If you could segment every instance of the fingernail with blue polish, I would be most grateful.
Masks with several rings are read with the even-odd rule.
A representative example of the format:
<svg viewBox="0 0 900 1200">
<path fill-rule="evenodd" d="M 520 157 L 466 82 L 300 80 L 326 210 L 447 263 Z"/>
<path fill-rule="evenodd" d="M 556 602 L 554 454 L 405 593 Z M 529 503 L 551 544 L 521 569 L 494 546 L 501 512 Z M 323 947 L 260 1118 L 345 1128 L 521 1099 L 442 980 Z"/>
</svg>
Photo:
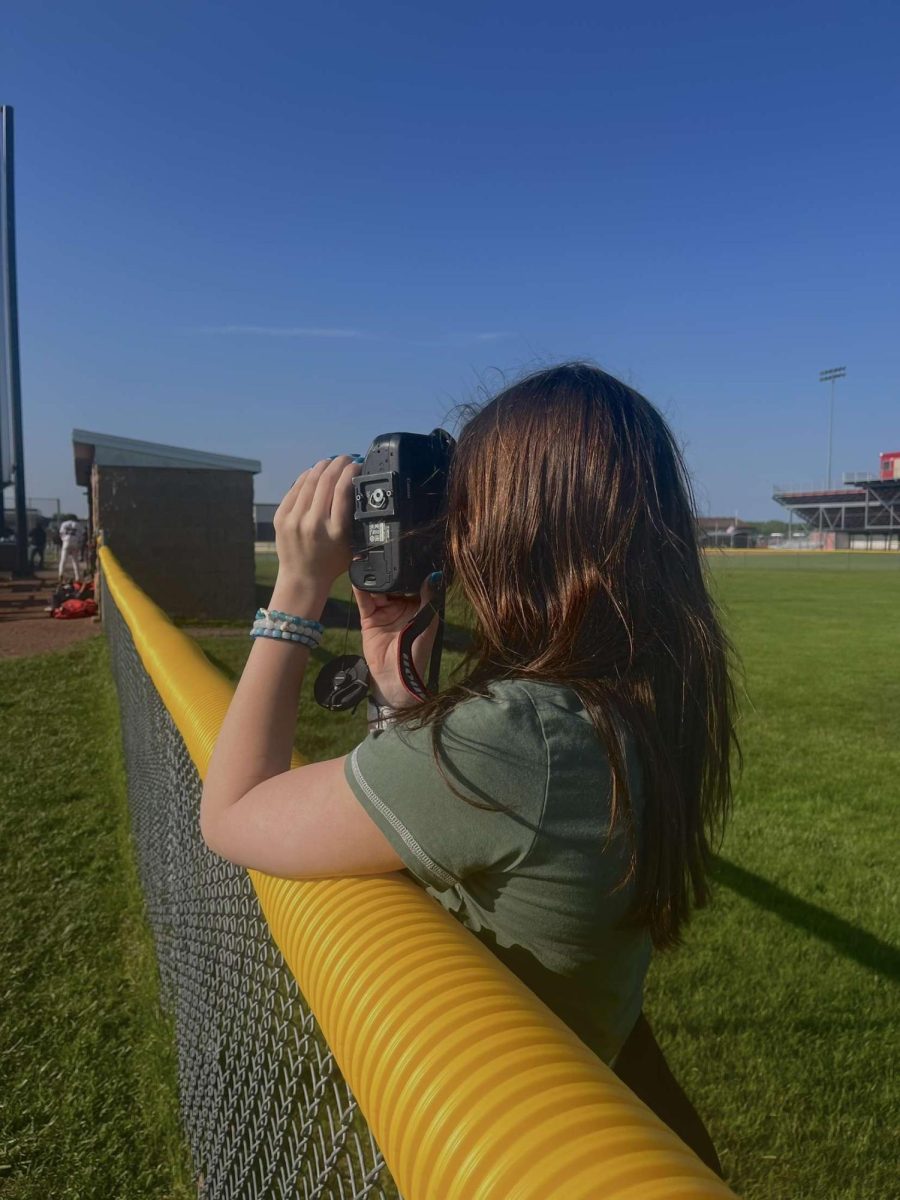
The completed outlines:
<svg viewBox="0 0 900 1200">
<path fill-rule="evenodd" d="M 431 573 L 429 577 L 429 582 L 434 584 L 441 582 L 443 578 L 443 570 L 438 570 Z"/>
</svg>

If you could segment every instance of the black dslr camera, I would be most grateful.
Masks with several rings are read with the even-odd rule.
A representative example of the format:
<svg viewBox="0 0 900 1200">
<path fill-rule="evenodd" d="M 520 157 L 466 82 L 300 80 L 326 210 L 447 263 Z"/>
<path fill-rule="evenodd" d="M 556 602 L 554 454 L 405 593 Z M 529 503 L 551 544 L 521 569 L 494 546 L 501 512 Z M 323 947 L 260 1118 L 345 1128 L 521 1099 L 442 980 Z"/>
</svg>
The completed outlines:
<svg viewBox="0 0 900 1200">
<path fill-rule="evenodd" d="M 359 590 L 397 594 L 418 594 L 426 577 L 441 566 L 442 516 L 446 500 L 449 468 L 456 441 L 445 431 L 437 428 L 429 434 L 395 433 L 376 436 L 366 456 L 362 473 L 354 479 L 355 503 L 352 540 L 353 560 L 350 567 L 350 580 Z"/>
<path fill-rule="evenodd" d="M 366 456 L 362 473 L 354 478 L 355 506 L 351 542 L 353 555 L 349 572 L 351 581 L 358 590 L 403 595 L 419 595 L 424 580 L 441 566 L 443 527 L 450 464 L 456 441 L 445 431 L 437 428 L 431 434 L 395 433 L 376 436 Z M 433 596 L 410 621 L 399 636 L 399 678 L 412 697 L 422 700 L 437 689 L 442 645 L 444 604 L 442 587 L 434 587 Z M 318 703 L 331 711 L 353 709 L 367 696 L 370 675 L 364 658 L 343 654 L 322 666 L 313 689 Z M 426 682 L 419 676 L 412 655 L 413 642 L 431 625 L 436 615 L 439 621 Z"/>
</svg>

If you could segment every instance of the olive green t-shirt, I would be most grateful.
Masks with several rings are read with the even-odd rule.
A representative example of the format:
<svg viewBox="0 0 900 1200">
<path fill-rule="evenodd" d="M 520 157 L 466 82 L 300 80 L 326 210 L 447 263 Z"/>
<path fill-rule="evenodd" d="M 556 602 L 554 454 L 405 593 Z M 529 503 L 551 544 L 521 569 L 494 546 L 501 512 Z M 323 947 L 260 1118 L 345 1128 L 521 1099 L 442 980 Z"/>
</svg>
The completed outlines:
<svg viewBox="0 0 900 1200">
<path fill-rule="evenodd" d="M 641 1011 L 643 983 L 650 957 L 650 939 L 645 929 L 619 926 L 632 901 L 632 886 L 616 890 L 627 858 L 624 836 L 618 832 L 609 841 L 611 775 L 605 750 L 580 700 L 570 688 L 513 679 L 491 685 L 488 696 L 464 700 L 447 716 L 440 733 L 438 762 L 434 759 L 431 728 L 394 727 L 371 735 L 347 758 L 346 775 L 352 790 L 416 879 L 503 961 L 606 1062 L 615 1057 Z M 629 737 L 625 746 L 636 821 L 640 821 L 640 771 Z"/>
</svg>

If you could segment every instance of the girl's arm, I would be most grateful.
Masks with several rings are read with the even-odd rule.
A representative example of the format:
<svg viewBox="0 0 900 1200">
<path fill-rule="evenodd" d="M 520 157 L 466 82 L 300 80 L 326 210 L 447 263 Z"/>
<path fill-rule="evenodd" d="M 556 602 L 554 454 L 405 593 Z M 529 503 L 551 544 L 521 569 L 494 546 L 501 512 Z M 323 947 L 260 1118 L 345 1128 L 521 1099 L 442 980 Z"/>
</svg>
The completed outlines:
<svg viewBox="0 0 900 1200">
<path fill-rule="evenodd" d="M 200 810 L 201 831 L 210 849 L 242 865 L 289 877 L 378 873 L 402 869 L 401 861 L 357 801 L 345 779 L 343 757 L 289 770 L 300 691 L 310 652 L 300 644 L 256 638 L 222 727 L 206 775 Z M 330 462 L 323 461 L 301 475 L 278 509 L 275 519 L 279 569 L 270 607 L 313 620 L 320 618 L 334 580 L 348 568 L 350 559 L 349 532 L 352 518 L 352 478 L 361 469 L 345 455 Z"/>
</svg>

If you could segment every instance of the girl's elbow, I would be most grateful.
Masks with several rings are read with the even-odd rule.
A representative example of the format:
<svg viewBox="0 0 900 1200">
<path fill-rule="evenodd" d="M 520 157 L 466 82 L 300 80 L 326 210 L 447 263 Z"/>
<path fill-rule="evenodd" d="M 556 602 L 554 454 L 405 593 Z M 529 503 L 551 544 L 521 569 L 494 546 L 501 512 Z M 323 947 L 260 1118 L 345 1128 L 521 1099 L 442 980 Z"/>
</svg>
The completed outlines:
<svg viewBox="0 0 900 1200">
<path fill-rule="evenodd" d="M 223 856 L 220 839 L 221 827 L 221 820 L 212 805 L 206 788 L 204 788 L 201 800 L 199 816 L 199 828 L 202 839 L 207 848 L 218 855 Z"/>
</svg>

